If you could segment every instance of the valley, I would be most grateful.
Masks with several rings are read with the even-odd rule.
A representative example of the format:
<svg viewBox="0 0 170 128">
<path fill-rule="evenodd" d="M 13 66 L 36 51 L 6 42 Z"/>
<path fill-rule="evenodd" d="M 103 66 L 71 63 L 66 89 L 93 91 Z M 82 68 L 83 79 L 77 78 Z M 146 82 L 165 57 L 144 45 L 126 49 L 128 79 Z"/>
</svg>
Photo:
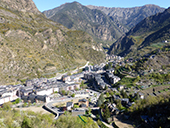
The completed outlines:
<svg viewBox="0 0 170 128">
<path fill-rule="evenodd" d="M 125 8 L 121 7 L 109 7 L 90 5 L 84 5 L 78 2 L 65 3 L 54 8 L 40 12 L 33 0 L 0 0 L 0 84 L 0 127 L 25 128 L 42 128 L 47 127 L 56 128 L 77 128 L 81 127 L 88 128 L 119 128 L 127 127 L 142 128 L 168 128 L 170 123 L 170 63 L 170 8 L 165 8 L 152 4 L 148 4 L 141 6 Z"/>
</svg>

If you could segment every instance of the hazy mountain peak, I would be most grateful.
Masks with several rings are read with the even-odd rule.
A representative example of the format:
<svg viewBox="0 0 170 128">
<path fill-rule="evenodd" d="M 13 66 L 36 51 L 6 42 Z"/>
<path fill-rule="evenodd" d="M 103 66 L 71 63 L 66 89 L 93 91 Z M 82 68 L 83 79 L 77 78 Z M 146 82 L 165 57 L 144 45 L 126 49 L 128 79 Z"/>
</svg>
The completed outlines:
<svg viewBox="0 0 170 128">
<path fill-rule="evenodd" d="M 131 28 L 137 24 L 138 23 L 145 18 L 160 12 L 163 12 L 165 9 L 153 4 L 149 4 L 147 5 L 141 6 L 129 8 L 110 7 L 96 6 L 88 5 L 87 7 L 91 9 L 96 9 L 100 10 L 106 14 L 107 15 L 111 17 L 113 17 L 121 23 L 129 27 L 130 28 Z"/>
<path fill-rule="evenodd" d="M 127 28 L 125 27 L 117 21 L 113 21 L 111 18 L 101 11 L 99 10 L 93 9 L 93 10 L 77 2 L 71 2 L 73 3 L 68 3 L 60 6 L 51 10 L 44 11 L 43 13 L 50 19 L 54 21 L 62 24 L 68 28 L 70 29 L 77 30 L 81 30 L 85 31 L 94 37 L 100 40 L 105 41 L 115 41 L 115 39 L 117 39 L 125 32 L 127 32 Z"/>
<path fill-rule="evenodd" d="M 7 8 L 11 10 L 15 10 L 20 11 L 27 12 L 40 13 L 35 4 L 32 0 L 0 0 L 1 4 L 0 6 L 5 7 L 3 8 Z"/>
</svg>

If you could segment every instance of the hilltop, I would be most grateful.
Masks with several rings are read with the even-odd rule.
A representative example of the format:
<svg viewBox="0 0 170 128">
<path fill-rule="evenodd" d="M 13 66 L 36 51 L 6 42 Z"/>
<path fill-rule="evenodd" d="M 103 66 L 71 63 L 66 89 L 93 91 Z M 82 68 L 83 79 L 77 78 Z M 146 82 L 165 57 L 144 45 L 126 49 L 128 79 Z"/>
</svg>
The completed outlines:
<svg viewBox="0 0 170 128">
<path fill-rule="evenodd" d="M 9 9 L 13 11 L 19 11 L 26 12 L 30 12 L 38 14 L 40 14 L 40 12 L 37 8 L 33 1 L 31 0 L 0 0 L 1 5 L 0 3 L 0 5 L 1 7 Z"/>
</svg>

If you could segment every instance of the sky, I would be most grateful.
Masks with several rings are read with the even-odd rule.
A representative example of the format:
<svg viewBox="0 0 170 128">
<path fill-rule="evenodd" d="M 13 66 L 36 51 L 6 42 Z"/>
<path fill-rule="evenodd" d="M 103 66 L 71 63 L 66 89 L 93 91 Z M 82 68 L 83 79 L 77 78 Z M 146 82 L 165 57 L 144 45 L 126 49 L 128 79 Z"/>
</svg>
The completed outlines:
<svg viewBox="0 0 170 128">
<path fill-rule="evenodd" d="M 146 4 L 153 4 L 157 5 L 161 7 L 168 8 L 170 5 L 170 0 L 77 0 L 77 2 L 81 3 L 83 5 L 93 5 L 97 6 L 114 7 L 131 7 L 142 6 Z M 37 7 L 41 12 L 47 10 L 52 9 L 61 5 L 67 2 L 68 3 L 76 1 L 74 0 L 33 0 Z"/>
</svg>

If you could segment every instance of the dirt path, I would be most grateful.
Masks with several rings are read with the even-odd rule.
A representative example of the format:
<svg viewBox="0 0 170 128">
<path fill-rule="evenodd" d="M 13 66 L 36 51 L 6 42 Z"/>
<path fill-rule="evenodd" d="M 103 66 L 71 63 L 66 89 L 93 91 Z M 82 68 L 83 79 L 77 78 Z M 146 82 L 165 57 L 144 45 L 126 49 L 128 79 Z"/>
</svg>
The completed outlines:
<svg viewBox="0 0 170 128">
<path fill-rule="evenodd" d="M 121 118 L 118 119 L 117 117 L 114 117 L 115 124 L 120 128 L 134 128 L 131 124 L 125 123 L 121 121 Z"/>
<path fill-rule="evenodd" d="M 30 107 L 20 108 L 15 108 L 16 110 L 20 110 L 21 109 L 23 111 L 32 111 L 37 113 L 38 112 L 42 113 L 43 114 L 49 114 L 51 113 L 42 108 L 42 106 L 39 107 L 33 106 Z"/>
</svg>

